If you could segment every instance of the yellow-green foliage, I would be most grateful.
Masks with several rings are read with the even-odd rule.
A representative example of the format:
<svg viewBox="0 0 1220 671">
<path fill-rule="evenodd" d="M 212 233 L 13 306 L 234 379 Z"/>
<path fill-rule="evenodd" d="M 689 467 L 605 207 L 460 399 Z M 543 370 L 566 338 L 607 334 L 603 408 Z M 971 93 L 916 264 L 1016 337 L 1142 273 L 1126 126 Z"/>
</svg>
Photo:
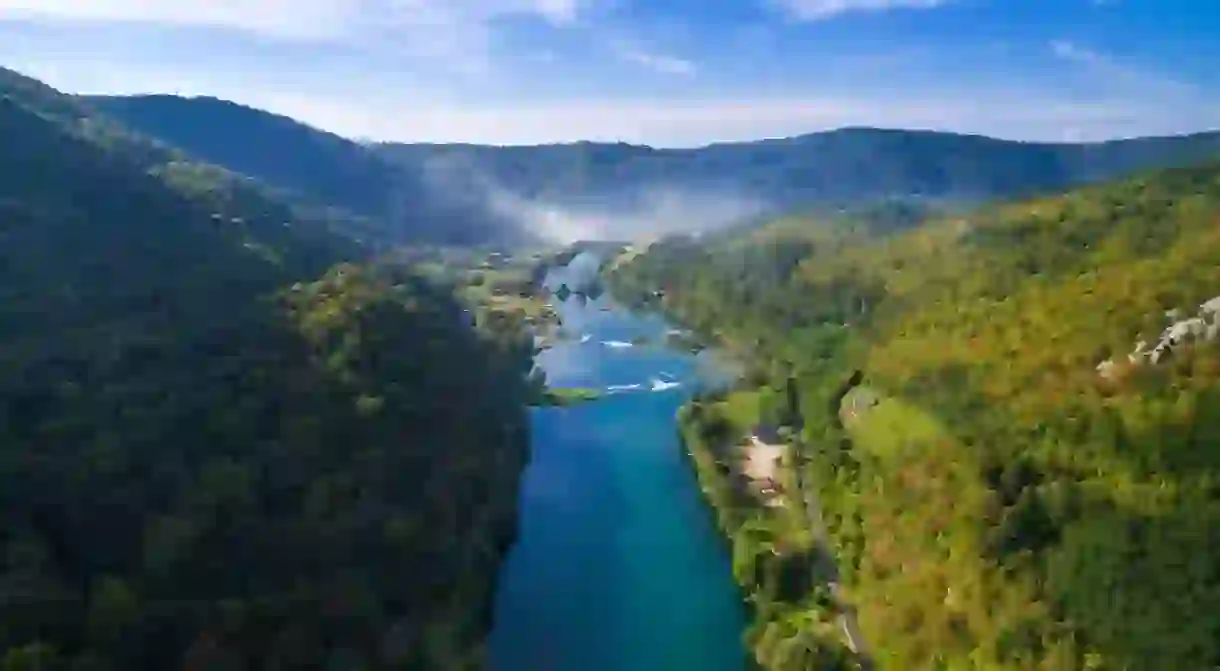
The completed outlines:
<svg viewBox="0 0 1220 671">
<path fill-rule="evenodd" d="M 598 390 L 585 388 L 550 388 L 543 391 L 534 403 L 540 406 L 566 406 L 598 399 L 602 396 Z"/>
<path fill-rule="evenodd" d="M 704 495 L 716 513 L 719 525 L 729 543 L 733 573 L 756 619 L 745 635 L 755 654 L 755 661 L 767 670 L 798 671 L 811 668 L 830 670 L 856 668 L 849 652 L 843 647 L 836 611 L 825 589 L 825 577 L 816 565 L 820 548 L 816 546 L 793 462 L 784 462 L 778 475 L 783 490 L 781 506 L 766 507 L 743 475 L 741 446 L 748 431 L 764 415 L 760 391 L 736 391 L 719 400 L 699 399 L 685 406 L 679 414 L 680 430 Z"/>
<path fill-rule="evenodd" d="M 755 390 L 750 391 L 739 391 L 729 394 L 720 405 L 721 410 L 737 435 L 743 436 L 761 418 L 761 410 L 762 392 Z"/>
<path fill-rule="evenodd" d="M 665 284 L 667 307 L 688 322 L 753 345 L 763 368 L 791 364 L 800 382 L 806 449 L 847 586 L 878 664 L 891 669 L 1197 669 L 1220 664 L 1220 563 L 1215 548 L 1220 521 L 1220 342 L 1180 346 L 1166 364 L 1127 366 L 1126 355 L 1140 338 L 1155 344 L 1171 307 L 1190 317 L 1202 301 L 1220 294 L 1220 164 L 1168 171 L 1034 201 L 1001 205 L 884 237 L 813 243 L 797 260 L 759 235 L 706 245 L 663 243 L 615 271 L 616 283 L 629 289 Z M 884 398 L 839 425 L 839 394 L 861 380 Z M 1119 363 L 1111 380 L 1101 377 L 1094 367 L 1108 357 Z"/>
<path fill-rule="evenodd" d="M 990 572 L 1007 572 L 986 597 L 987 609 L 1004 619 L 971 627 L 966 642 L 1017 669 L 1030 664 L 1083 664 L 1084 652 L 1100 668 L 1187 668 L 1220 655 L 1213 605 L 1220 595 L 1209 538 L 1220 524 L 1220 512 L 1212 492 L 1220 460 L 1216 451 L 1218 359 L 1214 345 L 1180 350 L 1175 362 L 1157 371 L 1139 370 L 1111 385 L 1093 369 L 1103 357 L 1123 358 L 1140 337 L 1154 343 L 1170 307 L 1192 314 L 1200 302 L 1220 293 L 1220 174 L 1214 169 L 1177 170 L 1151 179 L 1089 189 L 1066 198 L 1003 208 L 965 230 L 948 223 L 889 242 L 870 268 L 894 289 L 878 307 L 866 366 L 872 383 L 909 397 L 938 414 L 951 439 L 912 457 L 917 463 L 963 474 L 946 493 L 958 514 L 975 517 L 950 531 L 951 543 L 989 539 L 966 550 L 985 558 Z M 877 409 L 882 427 L 856 431 L 857 447 L 878 445 L 877 432 L 907 430 L 920 437 L 925 422 L 897 419 L 884 406 Z M 1037 649 L 1011 653 L 996 645 L 1023 632 L 1042 641 Z M 925 620 L 948 607 L 915 597 L 912 608 Z M 927 514 L 907 522 L 924 534 L 944 534 Z M 949 569 L 948 586 L 966 585 L 966 571 Z M 923 643 L 933 628 L 917 627 L 910 636 Z M 870 547 L 887 533 L 865 527 Z M 920 244 L 939 237 L 941 245 Z"/>
</svg>

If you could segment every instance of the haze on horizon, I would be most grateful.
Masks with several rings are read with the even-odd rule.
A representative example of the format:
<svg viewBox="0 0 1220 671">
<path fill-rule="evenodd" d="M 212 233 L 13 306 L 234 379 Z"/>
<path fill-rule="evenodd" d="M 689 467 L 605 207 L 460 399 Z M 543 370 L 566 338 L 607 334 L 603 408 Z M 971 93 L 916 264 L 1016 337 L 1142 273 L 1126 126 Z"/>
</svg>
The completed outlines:
<svg viewBox="0 0 1220 671">
<path fill-rule="evenodd" d="M 746 0 L 718 3 L 690 0 L 218 0 L 207 3 L 167 3 L 156 0 L 0 0 L 0 62 L 68 92 L 205 94 L 287 115 L 348 137 L 386 141 L 533 144 L 593 140 L 675 147 L 793 135 L 845 126 L 936 129 L 1024 140 L 1088 140 L 1184 133 L 1220 127 L 1220 75 L 1212 66 L 1220 57 L 1220 7 L 1207 0 L 1064 0 L 1052 4 L 1017 0 Z"/>
</svg>

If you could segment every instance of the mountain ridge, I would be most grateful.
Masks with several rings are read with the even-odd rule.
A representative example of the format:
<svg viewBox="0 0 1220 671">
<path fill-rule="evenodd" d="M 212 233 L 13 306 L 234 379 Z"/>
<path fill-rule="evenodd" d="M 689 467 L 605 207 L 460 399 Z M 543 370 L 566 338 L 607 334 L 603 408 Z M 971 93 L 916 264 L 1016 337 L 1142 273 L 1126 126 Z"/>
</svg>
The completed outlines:
<svg viewBox="0 0 1220 671">
<path fill-rule="evenodd" d="M 320 207 L 333 207 L 378 221 L 378 227 L 368 232 L 386 244 L 413 243 L 470 244 L 498 238 L 496 229 L 507 223 L 456 198 L 443 203 L 429 197 L 421 175 L 387 161 L 362 144 L 292 118 L 209 96 L 185 97 L 157 94 L 142 96 L 85 96 L 83 103 L 109 117 L 203 159 L 264 182 L 286 192 L 287 196 Z M 434 221 L 446 221 L 444 228 L 434 225 Z"/>
<path fill-rule="evenodd" d="M 681 203 L 724 193 L 773 213 L 813 206 L 848 205 L 900 197 L 965 204 L 1045 194 L 1146 169 L 1198 162 L 1220 153 L 1220 131 L 1082 143 L 1029 142 L 942 131 L 853 126 L 789 137 L 740 142 L 717 142 L 694 148 L 668 148 L 622 142 L 578 142 L 503 146 L 468 143 L 360 143 L 284 116 L 208 96 L 190 98 L 160 94 L 137 96 L 87 96 L 82 103 L 169 144 L 319 203 L 343 208 L 374 219 L 384 239 L 394 242 L 504 242 L 543 235 L 530 212 L 504 205 L 504 193 L 521 202 L 560 206 L 570 213 L 650 213 L 657 192 L 676 194 Z M 697 219 L 704 214 L 666 212 L 665 216 Z M 690 228 L 708 227 L 703 221 L 689 221 Z"/>
<path fill-rule="evenodd" d="M 822 136 L 859 134 L 898 134 L 914 136 L 940 136 L 986 140 L 998 143 L 1029 146 L 1070 147 L 1095 147 L 1137 141 L 1153 141 L 1212 136 L 1220 136 L 1220 128 L 1168 134 L 1119 136 L 1102 140 L 1078 141 L 1065 141 L 1009 138 L 990 134 L 915 127 L 848 125 L 787 135 L 769 136 L 738 140 L 715 140 L 695 145 L 669 146 L 625 141 L 595 140 L 572 140 L 551 142 L 508 144 L 465 142 L 408 141 L 365 139 L 364 144 L 376 146 L 391 146 L 400 145 L 435 148 L 448 147 L 506 149 L 532 149 L 594 145 L 609 147 L 619 147 L 656 152 L 697 152 L 705 149 L 735 146 L 796 143 L 804 139 Z M 188 99 L 209 96 L 187 96 Z M 254 110 L 258 108 L 244 106 Z"/>
</svg>

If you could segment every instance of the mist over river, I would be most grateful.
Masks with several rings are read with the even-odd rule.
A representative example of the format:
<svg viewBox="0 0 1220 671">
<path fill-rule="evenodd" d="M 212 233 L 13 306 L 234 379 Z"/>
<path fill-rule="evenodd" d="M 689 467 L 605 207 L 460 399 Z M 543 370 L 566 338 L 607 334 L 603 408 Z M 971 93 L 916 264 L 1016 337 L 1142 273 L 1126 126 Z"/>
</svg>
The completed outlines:
<svg viewBox="0 0 1220 671">
<path fill-rule="evenodd" d="M 678 442 L 674 413 L 699 386 L 722 384 L 731 378 L 727 366 L 708 351 L 695 355 L 663 346 L 668 324 L 658 316 L 631 313 L 604 296 L 585 302 L 553 298 L 569 336 L 536 357 L 551 386 L 601 389 L 601 399 L 573 406 L 534 409 L 532 420 L 532 458 L 523 478 L 520 538 L 502 567 L 489 650 L 492 671 L 742 671 L 746 653 L 741 641 L 746 616 L 731 574 L 729 557 Z M 553 288 L 591 263 L 589 257 L 577 257 L 568 268 L 553 270 L 546 283 Z M 651 344 L 631 345 L 643 335 Z"/>
</svg>

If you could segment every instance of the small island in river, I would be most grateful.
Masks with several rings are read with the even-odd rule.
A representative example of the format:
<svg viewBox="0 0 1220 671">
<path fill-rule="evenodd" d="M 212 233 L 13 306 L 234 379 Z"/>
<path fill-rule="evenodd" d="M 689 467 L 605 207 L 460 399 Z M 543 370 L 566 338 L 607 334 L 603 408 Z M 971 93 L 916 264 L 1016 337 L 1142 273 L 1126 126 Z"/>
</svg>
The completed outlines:
<svg viewBox="0 0 1220 671">
<path fill-rule="evenodd" d="M 596 400 L 602 396 L 601 392 L 587 388 L 544 388 L 532 404 L 535 407 L 561 407 Z"/>
</svg>

